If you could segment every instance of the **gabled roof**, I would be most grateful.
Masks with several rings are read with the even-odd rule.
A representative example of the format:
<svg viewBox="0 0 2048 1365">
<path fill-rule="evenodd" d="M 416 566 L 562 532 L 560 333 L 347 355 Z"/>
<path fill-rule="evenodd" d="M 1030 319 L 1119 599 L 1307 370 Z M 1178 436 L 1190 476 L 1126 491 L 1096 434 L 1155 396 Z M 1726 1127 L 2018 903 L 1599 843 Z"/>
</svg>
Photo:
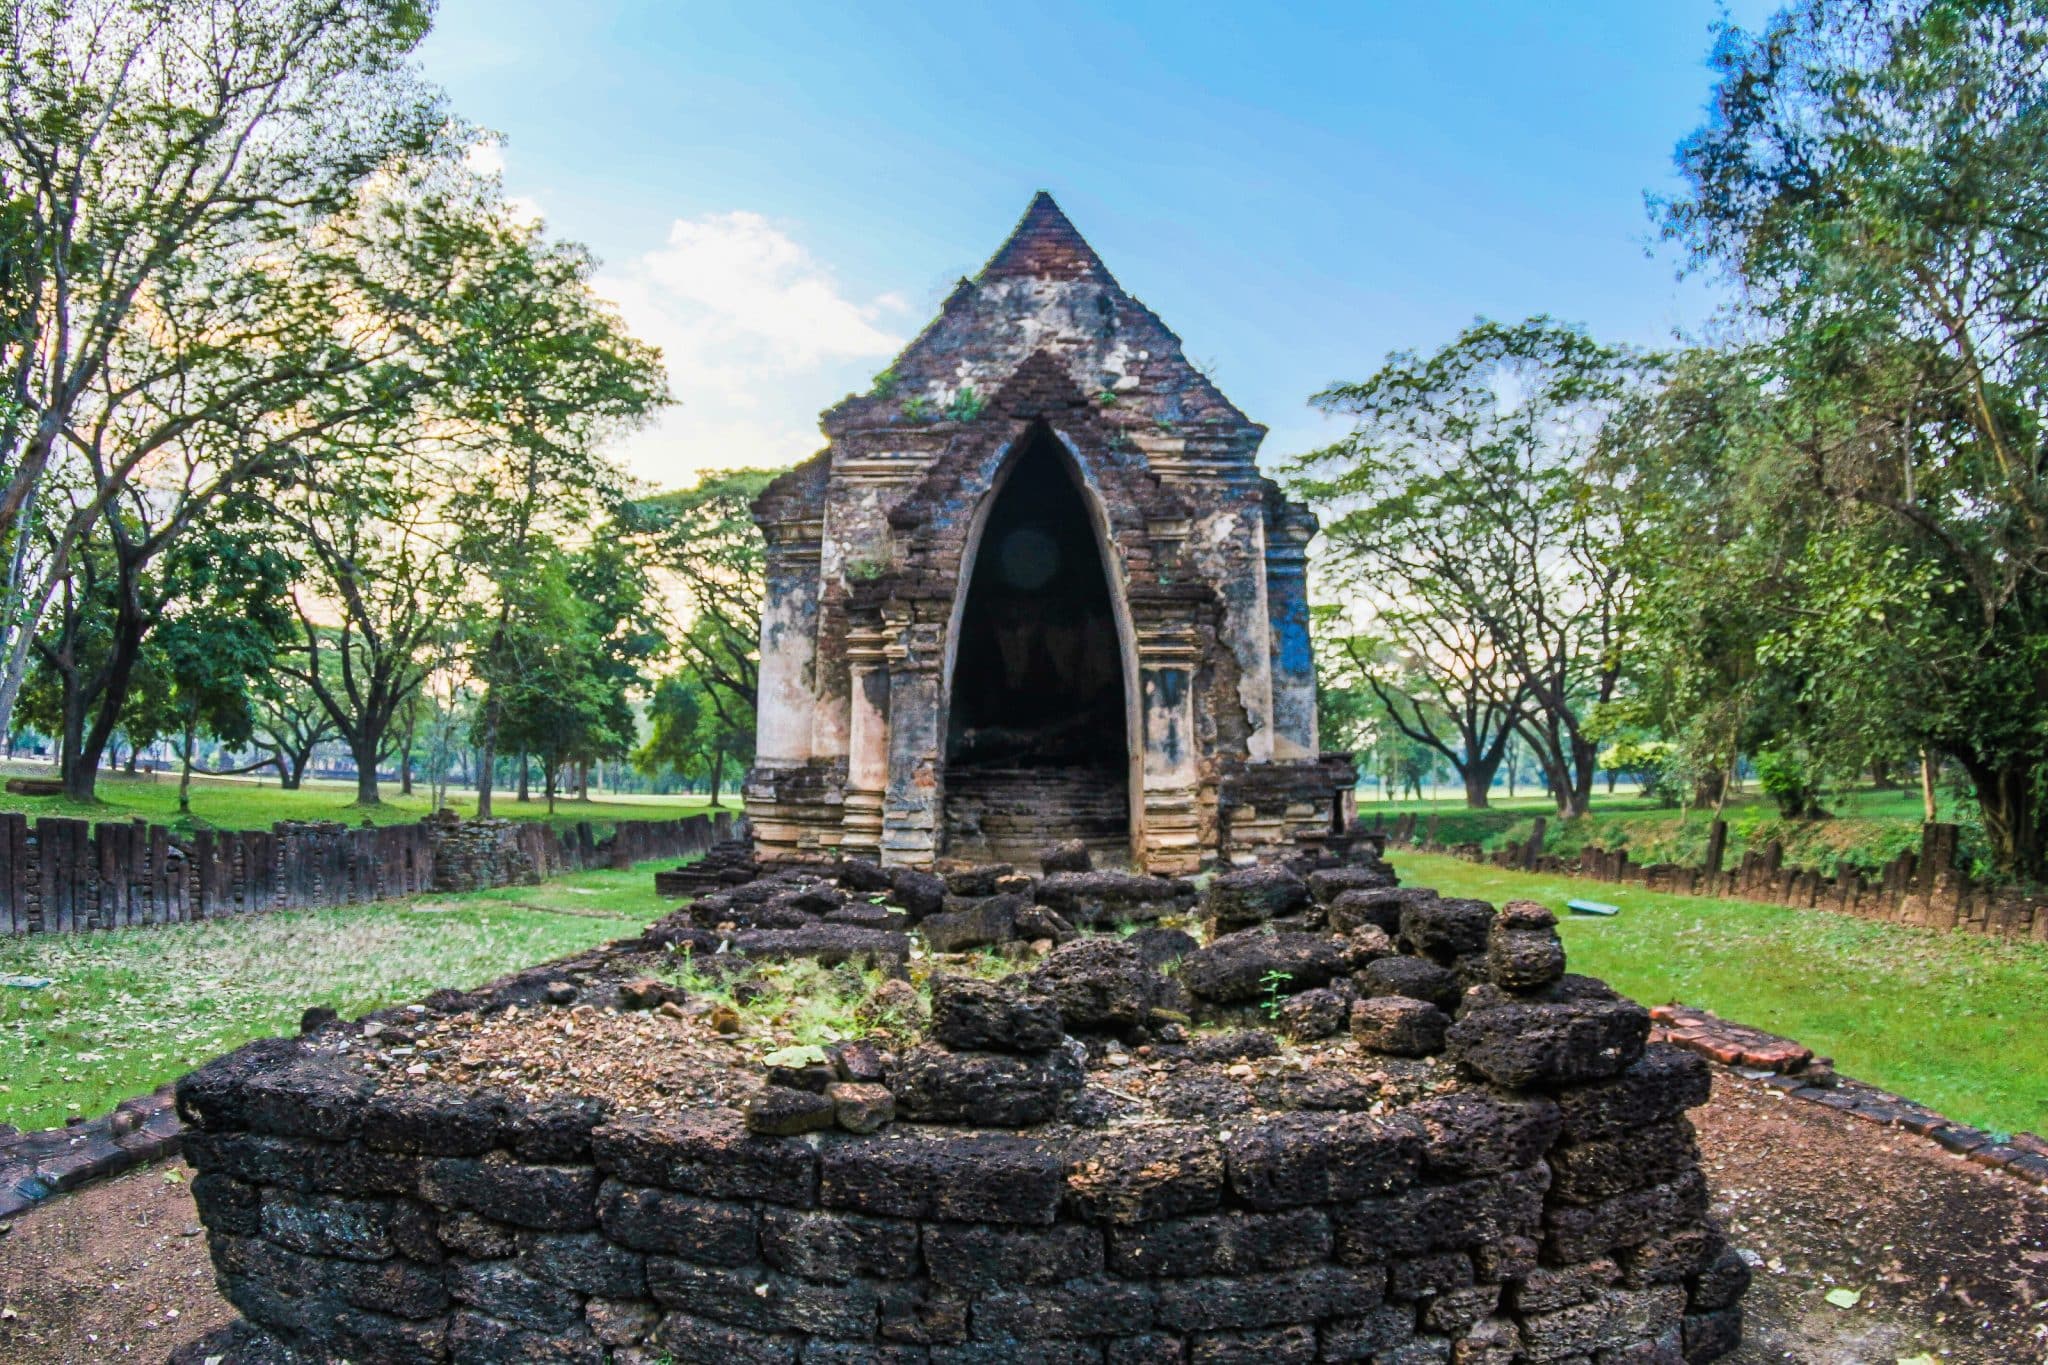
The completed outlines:
<svg viewBox="0 0 2048 1365">
<path fill-rule="evenodd" d="M 1160 432 L 1193 423 L 1209 434 L 1231 428 L 1249 440 L 1242 453 L 1247 465 L 1263 430 L 1240 413 L 1186 357 L 1181 341 L 1144 305 L 1128 295 L 1048 193 L 1038 192 L 1008 238 L 974 279 L 961 281 L 932 320 L 895 359 L 869 394 L 850 396 L 824 414 L 824 430 L 833 437 L 856 427 L 926 425 L 942 421 L 960 395 L 969 391 L 983 399 L 1004 388 L 1027 360 L 1043 352 L 1055 358 L 1081 395 L 1109 395 L 1119 422 Z"/>
<path fill-rule="evenodd" d="M 1039 190 L 1010 236 L 985 265 L 977 278 L 983 281 L 1012 278 L 1089 280 L 1112 286 L 1116 283 L 1102 261 L 1046 191 Z"/>
</svg>

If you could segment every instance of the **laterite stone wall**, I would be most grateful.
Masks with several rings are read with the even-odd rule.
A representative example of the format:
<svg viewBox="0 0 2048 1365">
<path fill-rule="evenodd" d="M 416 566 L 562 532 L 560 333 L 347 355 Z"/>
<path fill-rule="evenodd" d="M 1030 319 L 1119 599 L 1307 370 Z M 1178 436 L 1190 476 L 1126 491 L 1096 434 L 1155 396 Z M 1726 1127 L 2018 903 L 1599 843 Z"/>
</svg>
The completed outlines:
<svg viewBox="0 0 2048 1365">
<path fill-rule="evenodd" d="M 1465 1078 L 1404 1107 L 994 1131 L 900 1121 L 874 1135 L 752 1136 L 731 1108 L 610 1120 L 598 1103 L 381 1088 L 298 1039 L 257 1043 L 188 1077 L 178 1092 L 194 1186 L 223 1290 L 247 1320 L 232 1344 L 207 1346 L 228 1365 L 238 1361 L 912 1362 L 916 1365 L 1211 1365 L 1327 1361 L 1676 1365 L 1713 1359 L 1737 1341 L 1746 1268 L 1713 1228 L 1686 1110 L 1707 1099 L 1709 1072 L 1693 1054 L 1644 1042 L 1637 1006 L 1609 1001 L 1494 1006 L 1454 1025 L 1450 1053 L 1525 1084 Z M 500 988 L 528 1002 L 543 971 Z M 437 1007 L 475 1009 L 479 1000 L 450 994 Z"/>
</svg>

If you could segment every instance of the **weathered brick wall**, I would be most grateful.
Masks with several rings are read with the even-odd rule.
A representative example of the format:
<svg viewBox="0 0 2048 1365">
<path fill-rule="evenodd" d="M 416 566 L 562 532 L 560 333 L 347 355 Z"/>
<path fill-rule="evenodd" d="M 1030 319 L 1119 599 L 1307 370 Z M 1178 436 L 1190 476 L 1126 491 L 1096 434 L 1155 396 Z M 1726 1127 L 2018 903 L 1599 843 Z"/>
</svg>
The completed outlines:
<svg viewBox="0 0 2048 1365">
<path fill-rule="evenodd" d="M 566 870 L 701 853 L 733 830 L 730 814 L 621 824 L 607 839 L 597 840 L 587 822 L 560 831 L 539 822 L 468 821 L 431 817 L 417 824 L 357 829 L 334 822 L 284 822 L 262 831 L 201 831 L 189 836 L 142 822 L 104 822 L 0 813 L 0 934 L 57 933 L 183 922 L 271 910 L 320 908 L 402 897 L 430 890 L 452 891 L 533 881 Z"/>
</svg>

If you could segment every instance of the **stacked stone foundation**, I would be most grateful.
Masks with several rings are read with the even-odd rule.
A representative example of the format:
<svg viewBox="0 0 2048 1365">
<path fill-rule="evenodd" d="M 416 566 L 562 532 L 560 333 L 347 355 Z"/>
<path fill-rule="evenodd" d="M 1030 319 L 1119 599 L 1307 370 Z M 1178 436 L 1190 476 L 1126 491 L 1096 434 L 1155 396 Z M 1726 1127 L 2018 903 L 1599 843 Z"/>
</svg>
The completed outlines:
<svg viewBox="0 0 2048 1365">
<path fill-rule="evenodd" d="M 195 1190 L 223 1290 L 246 1322 L 202 1348 L 228 1365 L 238 1361 L 916 1362 L 920 1365 L 1150 1365 L 1349 1361 L 1591 1365 L 1710 1361 L 1737 1342 L 1746 1269 L 1713 1228 L 1686 1110 L 1707 1098 L 1708 1072 L 1696 1056 L 1655 1045 L 1607 1080 L 1518 1091 L 1470 1083 L 1387 1113 L 1331 1112 L 1022 1134 L 901 1123 L 872 1136 L 755 1137 L 729 1109 L 608 1121 L 600 1106 L 379 1090 L 314 1060 L 296 1040 L 256 1044 L 187 1079 L 179 1093 Z"/>
</svg>

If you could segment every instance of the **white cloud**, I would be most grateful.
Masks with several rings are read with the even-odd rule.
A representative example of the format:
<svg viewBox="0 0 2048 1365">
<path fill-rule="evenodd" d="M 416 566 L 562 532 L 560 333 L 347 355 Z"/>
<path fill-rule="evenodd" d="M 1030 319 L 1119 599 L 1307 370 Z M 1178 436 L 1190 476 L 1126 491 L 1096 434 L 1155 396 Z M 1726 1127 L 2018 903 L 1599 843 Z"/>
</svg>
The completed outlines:
<svg viewBox="0 0 2048 1365">
<path fill-rule="evenodd" d="M 502 176 L 507 167 L 502 144 L 493 138 L 473 143 L 465 150 L 464 160 L 469 169 L 477 174 L 485 176 Z"/>
<path fill-rule="evenodd" d="M 595 287 L 616 301 L 634 334 L 662 348 L 679 407 L 625 444 L 620 453 L 639 475 L 671 487 L 708 468 L 787 464 L 810 454 L 823 444 L 816 427 L 817 412 L 866 380 L 904 341 L 886 320 L 905 311 L 901 295 L 886 294 L 865 302 L 849 296 L 827 267 L 781 228 L 755 212 L 733 211 L 674 221 L 663 245 L 601 276 Z"/>
</svg>

